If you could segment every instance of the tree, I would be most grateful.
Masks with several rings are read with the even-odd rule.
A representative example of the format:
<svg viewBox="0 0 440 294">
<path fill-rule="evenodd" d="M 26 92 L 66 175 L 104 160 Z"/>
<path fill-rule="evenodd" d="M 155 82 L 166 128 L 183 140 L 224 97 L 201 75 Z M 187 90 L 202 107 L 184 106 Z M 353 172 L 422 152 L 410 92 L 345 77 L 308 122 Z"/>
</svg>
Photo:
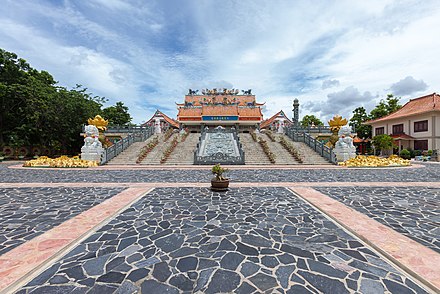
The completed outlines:
<svg viewBox="0 0 440 294">
<path fill-rule="evenodd" d="M 364 125 L 363 123 L 368 120 L 369 120 L 369 117 L 364 107 L 358 107 L 353 111 L 353 115 L 349 122 L 349 124 L 356 132 L 358 137 L 363 138 L 363 139 L 371 137 L 371 135 L 372 129 L 370 125 Z"/>
<path fill-rule="evenodd" d="M 321 120 L 319 119 L 314 115 L 305 115 L 301 121 L 300 120 L 300 125 L 303 127 L 309 127 L 313 125 L 316 126 L 322 126 L 323 124 Z"/>
<path fill-rule="evenodd" d="M 42 146 L 54 149 L 63 149 L 78 150 L 83 142 L 80 136 L 81 128 L 88 118 L 100 113 L 105 99 L 88 93 L 86 89 L 79 85 L 75 88 L 70 90 L 59 86 L 50 73 L 33 69 L 24 59 L 18 58 L 16 54 L 0 49 L 0 145 L 27 146 Z"/>
<path fill-rule="evenodd" d="M 123 102 L 117 102 L 116 105 L 105 108 L 102 110 L 102 114 L 103 118 L 109 120 L 109 124 L 114 125 L 126 125 L 130 123 L 132 119 L 128 111 L 128 107 L 123 104 Z"/>
<path fill-rule="evenodd" d="M 381 156 L 383 152 L 383 150 L 388 150 L 393 148 L 394 146 L 394 140 L 391 136 L 386 134 L 381 134 L 383 135 L 378 135 L 374 137 L 373 136 L 372 143 L 376 149 L 380 149 L 381 151 Z"/>
<path fill-rule="evenodd" d="M 403 106 L 398 102 L 400 101 L 400 97 L 394 97 L 393 94 L 388 94 L 386 100 L 382 99 L 379 103 L 370 113 L 370 119 L 377 119 L 385 116 L 400 109 Z"/>
</svg>

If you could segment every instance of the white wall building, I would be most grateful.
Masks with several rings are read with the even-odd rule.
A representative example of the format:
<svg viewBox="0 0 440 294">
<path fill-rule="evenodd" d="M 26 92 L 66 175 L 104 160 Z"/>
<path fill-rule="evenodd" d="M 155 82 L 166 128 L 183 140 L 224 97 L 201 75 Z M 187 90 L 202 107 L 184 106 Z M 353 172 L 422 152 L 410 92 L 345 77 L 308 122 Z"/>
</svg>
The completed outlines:
<svg viewBox="0 0 440 294">
<path fill-rule="evenodd" d="M 429 150 L 440 149 L 440 94 L 433 93 L 429 95 L 424 96 L 410 100 L 400 109 L 384 117 L 378 119 L 365 122 L 365 124 L 372 126 L 372 136 L 383 134 L 391 135 L 394 139 L 400 150 L 404 149 L 423 150 Z"/>
</svg>

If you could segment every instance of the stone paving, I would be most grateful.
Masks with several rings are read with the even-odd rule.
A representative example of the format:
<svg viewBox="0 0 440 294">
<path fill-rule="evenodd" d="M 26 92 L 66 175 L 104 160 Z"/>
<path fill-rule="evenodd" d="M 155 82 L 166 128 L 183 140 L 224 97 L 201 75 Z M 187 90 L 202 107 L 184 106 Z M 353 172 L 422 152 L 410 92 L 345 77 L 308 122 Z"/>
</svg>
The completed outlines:
<svg viewBox="0 0 440 294">
<path fill-rule="evenodd" d="M 41 234 L 86 210 L 119 193 L 123 189 L 117 188 L 91 188 L 0 188 L 0 255 Z"/>
<path fill-rule="evenodd" d="M 347 205 L 392 228 L 396 231 L 440 253 L 440 188 L 418 187 L 319 187 L 315 189 Z"/>
<path fill-rule="evenodd" d="M 53 183 L 72 182 L 95 183 L 124 183 L 131 182 L 135 183 L 152 182 L 168 183 L 189 182 L 209 182 L 212 176 L 206 169 L 194 169 L 190 170 L 176 169 L 122 169 L 118 170 L 108 169 L 70 169 L 62 170 L 25 168 L 15 169 L 8 169 L 6 164 L 0 164 L 0 179 L 5 183 Z M 421 181 L 440 182 L 439 164 L 428 164 L 421 168 L 391 168 L 369 169 L 326 168 L 318 169 L 264 169 L 260 168 L 250 169 L 233 169 L 226 175 L 234 182 L 330 182 L 419 182 Z"/>
<path fill-rule="evenodd" d="M 278 187 L 235 188 L 225 193 L 214 193 L 206 188 L 157 188 L 120 214 L 26 285 L 19 293 L 190 293 L 194 292 L 207 293 L 233 292 L 239 293 L 380 293 L 387 291 L 394 293 L 426 293 L 425 291 L 356 238 L 347 233 L 334 223 L 286 189 Z"/>
</svg>

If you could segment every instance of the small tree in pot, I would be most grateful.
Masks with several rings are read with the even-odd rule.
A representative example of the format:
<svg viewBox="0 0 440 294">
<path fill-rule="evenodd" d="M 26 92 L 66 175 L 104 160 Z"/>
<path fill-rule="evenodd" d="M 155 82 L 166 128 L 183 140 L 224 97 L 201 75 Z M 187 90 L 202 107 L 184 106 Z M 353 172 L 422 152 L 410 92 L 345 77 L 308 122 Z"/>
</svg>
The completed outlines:
<svg viewBox="0 0 440 294">
<path fill-rule="evenodd" d="M 225 191 L 228 189 L 229 183 L 229 179 L 225 178 L 222 174 L 228 171 L 226 168 L 221 167 L 220 163 L 215 165 L 213 166 L 211 170 L 215 177 L 211 179 L 211 190 L 216 191 Z"/>
</svg>

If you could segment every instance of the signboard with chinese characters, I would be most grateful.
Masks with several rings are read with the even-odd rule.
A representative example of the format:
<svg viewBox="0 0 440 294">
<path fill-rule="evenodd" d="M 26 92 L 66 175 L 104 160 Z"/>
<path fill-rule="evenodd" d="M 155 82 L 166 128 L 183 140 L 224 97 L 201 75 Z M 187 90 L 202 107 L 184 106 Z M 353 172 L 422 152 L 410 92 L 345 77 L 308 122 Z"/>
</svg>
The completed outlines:
<svg viewBox="0 0 440 294">
<path fill-rule="evenodd" d="M 202 120 L 205 121 L 237 121 L 239 119 L 238 116 L 202 116 Z"/>
</svg>

